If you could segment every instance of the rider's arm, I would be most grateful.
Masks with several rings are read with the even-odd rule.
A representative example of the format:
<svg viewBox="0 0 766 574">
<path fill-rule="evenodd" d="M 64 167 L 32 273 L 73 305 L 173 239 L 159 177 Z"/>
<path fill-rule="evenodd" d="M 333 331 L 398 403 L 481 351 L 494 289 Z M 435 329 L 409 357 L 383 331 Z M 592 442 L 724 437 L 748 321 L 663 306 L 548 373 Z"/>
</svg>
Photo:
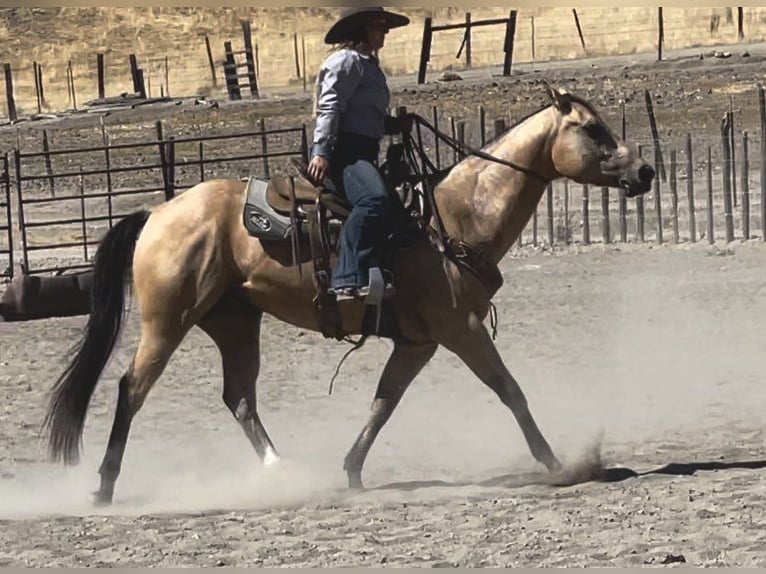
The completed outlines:
<svg viewBox="0 0 766 574">
<path fill-rule="evenodd" d="M 314 153 L 330 159 L 334 146 L 341 115 L 346 108 L 348 101 L 361 82 L 363 70 L 358 58 L 352 50 L 341 50 L 328 58 L 322 66 L 318 80 L 318 91 L 316 108 L 317 116 L 313 139 Z"/>
</svg>

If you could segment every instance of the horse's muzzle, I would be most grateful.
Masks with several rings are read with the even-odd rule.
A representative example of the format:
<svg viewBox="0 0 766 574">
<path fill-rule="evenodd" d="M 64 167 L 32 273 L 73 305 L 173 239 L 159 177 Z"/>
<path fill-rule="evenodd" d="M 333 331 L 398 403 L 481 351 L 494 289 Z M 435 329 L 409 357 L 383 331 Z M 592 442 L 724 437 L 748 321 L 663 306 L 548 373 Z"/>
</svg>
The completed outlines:
<svg viewBox="0 0 766 574">
<path fill-rule="evenodd" d="M 636 171 L 620 179 L 620 185 L 625 189 L 627 197 L 634 197 L 646 193 L 651 190 L 652 183 L 655 176 L 655 170 L 648 164 L 642 163 Z"/>
</svg>

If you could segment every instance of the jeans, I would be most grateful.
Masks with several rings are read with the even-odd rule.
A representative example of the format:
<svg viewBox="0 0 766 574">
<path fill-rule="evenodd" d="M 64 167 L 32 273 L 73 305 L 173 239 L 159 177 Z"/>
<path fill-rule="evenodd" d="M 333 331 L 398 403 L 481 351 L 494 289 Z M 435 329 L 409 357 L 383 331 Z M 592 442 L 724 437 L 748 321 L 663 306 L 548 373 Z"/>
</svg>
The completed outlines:
<svg viewBox="0 0 766 574">
<path fill-rule="evenodd" d="M 333 270 L 331 285 L 335 288 L 368 286 L 369 282 L 368 271 L 370 267 L 380 266 L 377 251 L 389 233 L 390 224 L 391 200 L 382 177 L 374 164 L 377 159 L 377 142 L 372 146 L 368 137 L 360 141 L 361 136 L 355 136 L 340 134 L 338 144 L 330 163 L 329 176 L 335 186 L 338 193 L 345 198 L 352 207 L 350 213 L 341 230 L 339 258 Z"/>
</svg>

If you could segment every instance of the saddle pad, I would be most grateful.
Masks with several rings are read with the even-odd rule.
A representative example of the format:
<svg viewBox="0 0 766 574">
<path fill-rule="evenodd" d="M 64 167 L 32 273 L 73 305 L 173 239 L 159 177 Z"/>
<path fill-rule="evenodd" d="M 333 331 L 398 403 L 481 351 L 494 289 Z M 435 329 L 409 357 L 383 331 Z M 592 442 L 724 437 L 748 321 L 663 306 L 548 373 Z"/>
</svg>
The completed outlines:
<svg viewBox="0 0 766 574">
<path fill-rule="evenodd" d="M 275 211 L 269 204 L 266 198 L 266 192 L 270 182 L 250 177 L 247 182 L 246 191 L 246 198 L 243 213 L 243 222 L 249 234 L 254 237 L 265 240 L 283 240 L 289 238 L 291 231 L 290 218 Z"/>
</svg>

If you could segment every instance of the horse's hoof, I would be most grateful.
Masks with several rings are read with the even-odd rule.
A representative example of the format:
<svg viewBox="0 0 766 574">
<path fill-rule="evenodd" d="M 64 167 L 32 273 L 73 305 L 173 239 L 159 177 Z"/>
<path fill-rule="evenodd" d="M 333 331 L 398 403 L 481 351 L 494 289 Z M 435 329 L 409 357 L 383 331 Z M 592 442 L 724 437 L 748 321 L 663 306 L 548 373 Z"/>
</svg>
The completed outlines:
<svg viewBox="0 0 766 574">
<path fill-rule="evenodd" d="M 349 474 L 348 477 L 349 489 L 358 490 L 363 490 L 364 486 L 360 475 L 355 475 Z"/>
<path fill-rule="evenodd" d="M 99 507 L 106 507 L 111 506 L 113 497 L 112 493 L 102 493 L 101 491 L 97 491 L 92 493 L 93 497 L 93 502 L 94 506 Z"/>
</svg>

